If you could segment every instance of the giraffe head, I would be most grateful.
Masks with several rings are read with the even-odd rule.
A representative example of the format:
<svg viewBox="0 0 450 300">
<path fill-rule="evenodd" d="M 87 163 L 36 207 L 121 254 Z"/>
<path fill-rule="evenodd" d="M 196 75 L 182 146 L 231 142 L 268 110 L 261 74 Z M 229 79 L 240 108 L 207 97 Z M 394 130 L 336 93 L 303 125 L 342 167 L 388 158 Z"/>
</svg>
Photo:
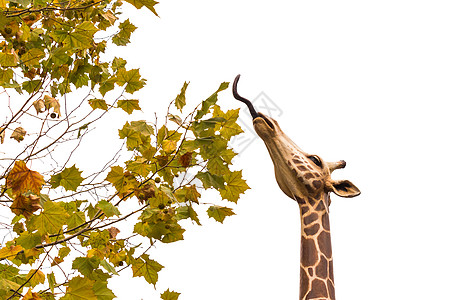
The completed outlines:
<svg viewBox="0 0 450 300">
<path fill-rule="evenodd" d="M 332 192 L 341 197 L 352 197 L 360 195 L 360 191 L 354 184 L 347 180 L 332 180 L 331 173 L 335 170 L 346 167 L 346 163 L 342 160 L 338 162 L 326 162 L 317 155 L 308 153 L 299 148 L 281 129 L 277 121 L 270 117 L 256 111 L 250 101 L 240 96 L 237 92 L 237 83 L 239 79 L 239 74 L 235 80 L 233 86 L 233 94 L 236 99 L 242 101 L 249 107 L 253 120 L 253 125 L 258 135 L 264 142 L 274 163 L 276 180 L 281 189 L 285 194 L 293 199 L 317 197 L 317 195 Z"/>
</svg>

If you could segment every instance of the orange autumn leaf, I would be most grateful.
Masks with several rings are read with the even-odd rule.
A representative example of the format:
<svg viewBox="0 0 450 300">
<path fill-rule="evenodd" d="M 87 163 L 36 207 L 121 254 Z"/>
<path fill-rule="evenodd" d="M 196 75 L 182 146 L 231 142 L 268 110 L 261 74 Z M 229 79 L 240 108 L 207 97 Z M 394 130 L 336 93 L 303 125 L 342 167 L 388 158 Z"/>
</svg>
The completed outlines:
<svg viewBox="0 0 450 300">
<path fill-rule="evenodd" d="M 36 194 L 39 194 L 42 186 L 45 182 L 43 176 L 39 172 L 33 171 L 27 168 L 25 162 L 21 161 L 16 161 L 14 167 L 10 172 L 7 177 L 7 187 L 12 189 L 13 194 L 20 194 L 28 191 L 29 190 Z"/>
<path fill-rule="evenodd" d="M 10 207 L 10 208 L 16 215 L 20 215 L 22 214 L 27 219 L 28 219 L 32 216 L 34 212 L 43 208 L 40 204 L 40 198 L 34 195 L 29 195 L 28 197 L 22 196 L 24 195 L 19 195 L 14 199 L 13 203 Z"/>
</svg>

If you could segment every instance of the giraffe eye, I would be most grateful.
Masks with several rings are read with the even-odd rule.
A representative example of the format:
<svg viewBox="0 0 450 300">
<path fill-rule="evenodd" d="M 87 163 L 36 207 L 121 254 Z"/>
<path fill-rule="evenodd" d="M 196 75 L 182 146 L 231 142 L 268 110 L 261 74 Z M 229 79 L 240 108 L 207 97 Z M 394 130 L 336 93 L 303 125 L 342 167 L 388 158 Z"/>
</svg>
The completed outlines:
<svg viewBox="0 0 450 300">
<path fill-rule="evenodd" d="M 307 157 L 317 165 L 317 166 L 321 167 L 323 166 L 322 163 L 321 159 L 317 156 L 316 155 L 312 155 L 312 156 Z"/>
</svg>

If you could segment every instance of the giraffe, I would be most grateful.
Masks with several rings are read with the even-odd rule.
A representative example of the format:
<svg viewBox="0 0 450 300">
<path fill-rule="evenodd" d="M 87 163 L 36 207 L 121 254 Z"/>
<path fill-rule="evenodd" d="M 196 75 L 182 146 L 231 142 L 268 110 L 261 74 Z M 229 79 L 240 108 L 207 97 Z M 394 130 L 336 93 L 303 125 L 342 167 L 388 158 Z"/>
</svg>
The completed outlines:
<svg viewBox="0 0 450 300">
<path fill-rule="evenodd" d="M 341 197 L 354 197 L 359 195 L 360 191 L 354 184 L 347 180 L 339 180 L 335 181 L 331 179 L 331 172 L 346 167 L 346 162 L 342 160 L 338 162 L 326 162 L 317 155 L 307 153 L 297 146 L 281 129 L 277 121 L 255 110 L 250 101 L 240 96 L 237 91 L 237 84 L 241 75 L 237 75 L 233 84 L 233 96 L 247 105 L 253 118 L 253 125 L 256 132 L 265 144 L 274 165 L 275 177 L 280 189 L 289 197 L 298 203 L 301 221 L 300 274 L 300 300 L 335 300 L 335 292 L 329 216 L 330 191 Z"/>
</svg>

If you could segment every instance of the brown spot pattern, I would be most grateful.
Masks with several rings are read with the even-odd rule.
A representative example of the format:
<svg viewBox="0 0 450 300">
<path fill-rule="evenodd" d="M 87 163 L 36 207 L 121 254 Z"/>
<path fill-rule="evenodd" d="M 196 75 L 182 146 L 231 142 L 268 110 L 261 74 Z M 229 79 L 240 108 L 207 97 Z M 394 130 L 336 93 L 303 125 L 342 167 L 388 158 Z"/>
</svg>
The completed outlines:
<svg viewBox="0 0 450 300">
<path fill-rule="evenodd" d="M 322 254 L 323 254 L 329 259 L 331 259 L 332 258 L 331 241 L 330 233 L 326 232 L 327 231 L 322 231 L 317 238 L 318 240 L 319 247 Z"/>
<path fill-rule="evenodd" d="M 309 215 L 304 217 L 303 220 L 305 226 L 306 226 L 317 220 L 319 216 L 318 215 L 318 214 L 314 212 Z"/>
<path fill-rule="evenodd" d="M 304 231 L 307 236 L 312 236 L 316 234 L 319 230 L 320 229 L 320 225 L 316 223 L 316 224 L 313 225 L 313 226 L 305 228 Z"/>
<path fill-rule="evenodd" d="M 314 178 L 314 175 L 311 173 L 307 173 L 302 176 L 306 179 L 309 179 Z"/>
<path fill-rule="evenodd" d="M 312 183 L 315 188 L 318 189 L 322 187 L 322 181 L 318 180 L 314 180 L 313 183 Z"/>
<path fill-rule="evenodd" d="M 318 259 L 318 255 L 314 240 L 313 239 L 305 238 L 302 236 L 301 243 L 301 264 L 303 267 L 307 267 L 314 266 L 316 263 Z"/>
<path fill-rule="evenodd" d="M 328 297 L 328 290 L 326 284 L 322 280 L 316 279 L 312 281 L 311 290 L 308 294 L 306 299 L 313 299 L 321 297 Z"/>
<path fill-rule="evenodd" d="M 301 268 L 300 271 L 300 299 L 304 299 L 304 298 L 310 287 L 309 286 L 309 279 L 307 274 L 303 268 Z"/>
<path fill-rule="evenodd" d="M 331 280 L 329 279 L 327 280 L 328 290 L 329 296 L 331 300 L 335 300 L 335 291 L 334 286 Z"/>
<path fill-rule="evenodd" d="M 319 264 L 317 265 L 316 270 L 316 274 L 319 278 L 326 279 L 328 278 L 328 262 L 326 258 L 322 255 L 320 258 Z"/>
</svg>

